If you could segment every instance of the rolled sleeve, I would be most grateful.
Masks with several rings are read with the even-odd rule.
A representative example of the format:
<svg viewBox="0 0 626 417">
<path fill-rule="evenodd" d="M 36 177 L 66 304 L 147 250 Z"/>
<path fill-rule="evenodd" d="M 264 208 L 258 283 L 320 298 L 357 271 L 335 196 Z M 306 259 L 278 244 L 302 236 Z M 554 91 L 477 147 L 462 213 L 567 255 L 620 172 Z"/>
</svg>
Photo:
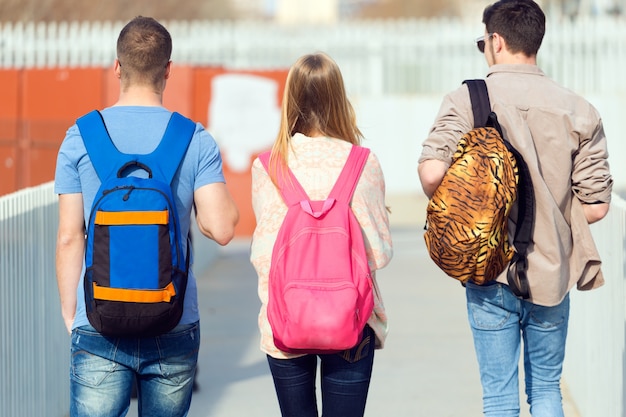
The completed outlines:
<svg viewBox="0 0 626 417">
<path fill-rule="evenodd" d="M 467 86 L 461 86 L 459 89 L 445 96 L 443 100 L 436 118 L 427 138 L 423 143 L 423 148 L 417 163 L 433 159 L 443 161 L 448 166 L 451 164 L 452 158 L 457 149 L 457 145 L 460 138 L 473 127 L 473 119 Z"/>
<path fill-rule="evenodd" d="M 603 203 L 609 203 L 611 199 L 612 186 L 613 182 L 609 169 L 607 145 L 602 122 L 598 117 L 594 118 L 599 121 L 590 136 L 581 140 L 579 151 L 575 154 L 572 177 L 572 189 L 580 201 L 586 204 Z"/>
</svg>

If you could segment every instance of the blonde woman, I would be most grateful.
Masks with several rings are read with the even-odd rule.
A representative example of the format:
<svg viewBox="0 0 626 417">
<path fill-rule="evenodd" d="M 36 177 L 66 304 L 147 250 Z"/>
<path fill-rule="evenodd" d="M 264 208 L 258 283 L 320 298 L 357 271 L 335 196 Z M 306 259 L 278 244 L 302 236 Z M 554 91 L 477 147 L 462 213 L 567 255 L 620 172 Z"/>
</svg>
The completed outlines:
<svg viewBox="0 0 626 417">
<path fill-rule="evenodd" d="M 283 417 L 318 417 L 315 383 L 319 357 L 320 364 L 322 413 L 325 417 L 342 417 L 363 416 L 368 392 L 375 350 L 383 347 L 387 332 L 387 320 L 374 272 L 387 265 L 392 256 L 392 245 L 385 199 L 385 185 L 382 170 L 375 155 L 370 153 L 352 199 L 351 207 L 362 229 L 375 292 L 375 306 L 359 342 L 350 350 L 332 354 L 293 354 L 281 351 L 275 346 L 271 327 L 267 319 L 268 281 L 273 246 L 287 209 L 275 185 L 281 165 L 289 167 L 312 200 L 322 200 L 327 197 L 347 159 L 352 146 L 361 144 L 362 135 L 356 124 L 355 113 L 346 95 L 342 75 L 336 63 L 325 53 L 316 53 L 300 57 L 289 71 L 284 92 L 280 129 L 271 152 L 268 175 L 258 157 L 252 165 L 252 201 L 257 223 L 251 246 L 251 261 L 258 273 L 258 292 L 262 305 L 258 319 L 261 336 L 261 349 L 267 356 L 281 411 Z"/>
</svg>

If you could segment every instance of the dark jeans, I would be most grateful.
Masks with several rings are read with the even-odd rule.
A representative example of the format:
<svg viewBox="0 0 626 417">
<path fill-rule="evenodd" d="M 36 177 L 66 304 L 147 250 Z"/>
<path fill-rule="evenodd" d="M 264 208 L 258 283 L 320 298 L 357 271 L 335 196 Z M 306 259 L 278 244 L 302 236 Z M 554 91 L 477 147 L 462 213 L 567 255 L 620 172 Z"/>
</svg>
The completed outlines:
<svg viewBox="0 0 626 417">
<path fill-rule="evenodd" d="M 319 356 L 321 363 L 321 389 L 322 417 L 360 417 L 364 415 L 365 407 L 371 376 L 374 356 L 375 338 L 373 330 L 366 325 L 361 341 L 353 348 L 339 353 L 317 355 L 313 354 L 291 359 L 278 359 L 268 356 L 269 366 L 273 377 L 282 417 L 318 417 L 315 385 L 316 381 L 317 361 Z"/>
</svg>

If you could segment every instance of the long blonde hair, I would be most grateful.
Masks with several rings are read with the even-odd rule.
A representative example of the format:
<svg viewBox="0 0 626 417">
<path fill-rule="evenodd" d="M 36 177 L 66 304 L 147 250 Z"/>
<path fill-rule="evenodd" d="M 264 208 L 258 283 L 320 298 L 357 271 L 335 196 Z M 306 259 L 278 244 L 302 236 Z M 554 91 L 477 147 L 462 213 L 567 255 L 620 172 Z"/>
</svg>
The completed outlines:
<svg viewBox="0 0 626 417">
<path fill-rule="evenodd" d="M 361 144 L 362 134 L 357 126 L 355 112 L 347 97 L 341 72 L 334 60 L 324 53 L 318 53 L 301 56 L 291 68 L 287 77 L 283 98 L 279 132 L 272 148 L 270 159 L 270 175 L 275 183 L 278 176 L 288 163 L 288 154 L 291 138 L 297 133 L 308 135 L 316 133 L 343 140 L 356 145 Z"/>
</svg>

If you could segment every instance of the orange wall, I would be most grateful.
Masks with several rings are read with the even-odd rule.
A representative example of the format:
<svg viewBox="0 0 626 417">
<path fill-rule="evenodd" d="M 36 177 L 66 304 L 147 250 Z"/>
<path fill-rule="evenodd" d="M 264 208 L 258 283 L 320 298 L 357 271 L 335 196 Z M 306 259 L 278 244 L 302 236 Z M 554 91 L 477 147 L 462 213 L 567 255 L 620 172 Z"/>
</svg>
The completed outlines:
<svg viewBox="0 0 626 417">
<path fill-rule="evenodd" d="M 102 68 L 66 69 L 30 69 L 22 72 L 21 93 L 19 99 L 19 113 L 22 130 L 18 140 L 20 144 L 20 158 L 18 166 L 18 187 L 36 185 L 53 179 L 58 147 L 64 136 L 67 129 L 74 121 L 77 116 L 101 105 L 103 98 Z"/>
<path fill-rule="evenodd" d="M 93 109 L 100 109 L 114 104 L 117 99 L 119 85 L 111 68 L 92 68 L 18 69 L 0 69 L 0 82 L 3 87 L 3 98 L 0 102 L 0 195 L 53 180 L 57 151 L 68 127 L 72 125 L 77 117 Z M 164 96 L 164 105 L 208 126 L 212 84 L 214 77 L 232 72 L 219 68 L 179 66 L 174 65 Z M 250 236 L 255 227 L 250 198 L 250 179 L 249 169 L 244 172 L 230 169 L 225 160 L 224 168 L 227 184 L 237 203 L 241 213 L 241 219 L 236 232 L 238 236 Z M 244 72 L 275 80 L 279 86 L 276 101 L 280 103 L 287 70 Z M 251 163 L 256 154 L 249 159 Z"/>
<path fill-rule="evenodd" d="M 18 189 L 17 178 L 18 150 L 18 121 L 19 85 L 20 71 L 16 70 L 2 70 L 0 73 L 0 83 L 3 87 L 3 98 L 0 102 L 0 196 Z"/>
</svg>

